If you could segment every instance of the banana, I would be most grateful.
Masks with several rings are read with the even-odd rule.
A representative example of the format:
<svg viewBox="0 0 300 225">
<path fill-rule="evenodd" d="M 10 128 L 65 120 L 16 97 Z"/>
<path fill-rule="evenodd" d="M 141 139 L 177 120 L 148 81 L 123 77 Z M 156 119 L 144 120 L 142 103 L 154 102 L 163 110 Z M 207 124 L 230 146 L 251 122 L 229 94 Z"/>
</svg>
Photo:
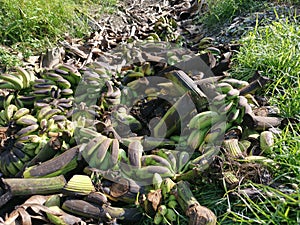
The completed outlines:
<svg viewBox="0 0 300 225">
<path fill-rule="evenodd" d="M 83 157 L 84 157 L 87 162 L 87 163 L 91 163 L 90 162 L 92 158 L 93 153 L 95 152 L 97 148 L 106 138 L 105 136 L 101 135 L 100 137 L 98 136 L 90 140 L 86 145 L 83 151 L 82 152 Z M 90 166 L 92 166 L 91 164 Z"/>
<path fill-rule="evenodd" d="M 44 119 L 48 120 L 53 116 L 59 113 L 61 113 L 61 110 L 56 108 L 55 108 L 53 109 L 52 109 L 46 112 L 46 113 L 43 118 L 46 118 Z"/>
<path fill-rule="evenodd" d="M 232 123 L 236 121 L 238 122 L 240 122 L 236 120 L 238 119 L 240 113 L 240 109 L 234 107 L 228 112 L 227 117 L 227 121 L 228 123 Z"/>
<path fill-rule="evenodd" d="M 232 109 L 236 107 L 236 105 L 235 101 L 227 101 L 229 102 L 225 102 L 224 105 L 223 105 L 218 108 L 218 113 L 221 115 L 223 115 L 227 113 Z"/>
<path fill-rule="evenodd" d="M 178 171 L 182 172 L 182 170 L 183 170 L 185 166 L 188 162 L 190 158 L 190 156 L 188 152 L 184 151 L 183 151 L 181 152 L 180 152 L 178 160 Z"/>
<path fill-rule="evenodd" d="M 6 96 L 4 102 L 3 107 L 6 108 L 10 105 L 13 100 L 15 96 L 12 94 L 10 94 Z"/>
<path fill-rule="evenodd" d="M 66 88 L 62 90 L 61 91 L 61 95 L 66 96 L 70 96 L 74 94 L 72 93 L 74 93 L 72 89 L 68 89 Z"/>
<path fill-rule="evenodd" d="M 40 140 L 39 136 L 35 135 L 25 135 L 27 136 L 23 136 L 18 138 L 18 142 L 24 143 L 27 142 L 32 142 L 37 143 L 38 141 L 39 140 Z"/>
<path fill-rule="evenodd" d="M 26 88 L 30 86 L 31 79 L 31 75 L 23 68 L 19 66 L 17 67 L 16 68 L 16 69 L 18 73 L 22 78 L 23 82 L 23 88 Z"/>
<path fill-rule="evenodd" d="M 155 190 L 160 189 L 162 181 L 163 181 L 161 176 L 159 175 L 161 174 L 155 173 L 154 173 L 152 182 L 155 189 Z"/>
<path fill-rule="evenodd" d="M 33 166 L 27 168 L 23 173 L 24 178 L 37 177 L 52 177 L 57 175 L 66 173 L 76 168 L 77 164 L 77 158 L 80 146 L 78 145 L 68 150 L 67 150 L 61 154 L 47 161 L 43 162 L 40 164 Z"/>
<path fill-rule="evenodd" d="M 17 96 L 18 99 L 22 102 L 25 107 L 29 107 L 33 105 L 36 98 L 36 97 L 32 95 L 33 96 Z"/>
<path fill-rule="evenodd" d="M 15 154 L 14 155 L 24 163 L 27 163 L 30 159 L 31 161 L 31 157 L 29 156 L 25 153 L 19 148 L 17 146 L 13 146 L 11 151 Z"/>
<path fill-rule="evenodd" d="M 63 78 L 61 75 L 54 73 L 50 71 L 48 72 L 47 72 L 41 75 L 44 79 L 47 79 L 45 80 L 49 79 L 56 82 L 60 79 L 64 79 Z"/>
<path fill-rule="evenodd" d="M 168 160 L 171 165 L 173 169 L 173 171 L 176 171 L 177 169 L 177 160 L 175 156 L 176 155 L 174 150 L 160 149 L 156 154 Z"/>
<path fill-rule="evenodd" d="M 166 159 L 157 155 L 145 155 L 141 157 L 142 166 L 154 165 L 163 166 L 167 167 L 170 171 L 173 171 L 173 169 L 169 161 Z"/>
<path fill-rule="evenodd" d="M 222 82 L 217 84 L 216 85 L 216 90 L 221 93 L 223 94 L 227 94 L 229 91 L 233 89 L 232 85 L 228 83 Z"/>
<path fill-rule="evenodd" d="M 227 126 L 228 126 L 226 121 L 222 121 L 213 125 L 208 132 L 203 140 L 207 143 L 213 143 L 225 133 Z"/>
<path fill-rule="evenodd" d="M 37 119 L 33 116 L 29 114 L 27 114 L 16 120 L 16 124 L 19 125 L 25 125 L 25 126 L 37 124 Z"/>
<path fill-rule="evenodd" d="M 98 147 L 94 152 L 93 156 L 98 162 L 100 164 L 102 163 L 110 146 L 112 142 L 112 139 L 108 138 L 106 138 Z"/>
<path fill-rule="evenodd" d="M 227 94 L 221 94 L 214 97 L 211 101 L 213 106 L 219 107 L 225 104 L 228 92 Z"/>
<path fill-rule="evenodd" d="M 59 87 L 63 89 L 70 89 L 72 85 L 71 84 L 70 82 L 62 77 L 61 78 L 57 80 L 58 84 Z"/>
<path fill-rule="evenodd" d="M 151 166 L 142 167 L 136 170 L 135 171 L 136 176 L 141 179 L 146 179 L 153 178 L 154 174 L 157 173 L 163 178 L 169 177 L 173 177 L 174 175 L 173 171 L 172 173 L 168 168 L 162 166 L 150 165 Z"/>
<path fill-rule="evenodd" d="M 40 121 L 45 118 L 46 114 L 51 110 L 52 110 L 52 107 L 49 105 L 44 106 L 46 107 L 41 108 L 37 115 L 38 122 L 39 121 Z"/>
<path fill-rule="evenodd" d="M 21 90 L 23 87 L 23 81 L 21 77 L 13 75 L 14 74 L 2 74 L 1 76 L 0 74 L 0 79 L 1 79 L 10 83 L 14 86 L 14 89 L 19 90 Z"/>
<path fill-rule="evenodd" d="M 237 89 L 234 89 L 230 90 L 228 93 L 227 91 L 226 98 L 228 100 L 232 100 L 238 98 L 238 97 L 240 93 L 241 92 Z"/>
<path fill-rule="evenodd" d="M 39 127 L 39 125 L 38 124 L 34 124 L 23 128 L 20 130 L 15 134 L 15 138 L 24 137 L 22 136 L 28 135 L 36 131 Z"/>
<path fill-rule="evenodd" d="M 39 91 L 37 90 L 51 91 L 53 89 L 57 89 L 57 86 L 53 84 L 51 84 L 44 82 L 46 83 L 35 83 L 33 86 L 33 90 Z"/>
<path fill-rule="evenodd" d="M 5 152 L 1 154 L 0 161 L 0 170 L 5 176 L 9 176 L 10 172 L 7 169 L 7 161 L 9 164 L 8 156 L 9 158 L 8 152 Z"/>
<path fill-rule="evenodd" d="M 9 104 L 9 106 L 5 108 L 5 114 L 7 121 L 10 121 L 12 118 L 14 114 L 18 109 L 16 106 L 11 104 L 10 106 Z"/>
<path fill-rule="evenodd" d="M 23 161 L 20 159 L 11 151 L 10 154 L 10 158 L 9 156 L 10 162 L 11 163 L 12 163 L 15 168 L 16 168 L 18 172 L 23 169 L 24 165 Z"/>
<path fill-rule="evenodd" d="M 209 167 L 211 162 L 212 162 L 215 156 L 218 155 L 219 151 L 220 151 L 220 147 L 213 145 L 209 145 L 211 144 L 203 146 L 205 147 L 202 148 L 205 149 L 203 154 L 200 156 L 192 160 L 189 164 L 190 169 L 193 169 L 196 165 L 196 167 L 201 169 L 201 171 L 203 171 Z"/>
<path fill-rule="evenodd" d="M 6 159 L 5 157 L 6 161 L 6 168 L 7 170 L 10 174 L 12 176 L 16 175 L 19 171 L 14 165 L 13 162 L 15 159 L 13 158 L 11 153 L 8 153 Z"/>
<path fill-rule="evenodd" d="M 220 120 L 220 117 L 218 113 L 213 111 L 206 111 L 199 113 L 192 118 L 189 123 L 189 128 L 202 129 L 203 129 L 209 126 L 218 121 L 219 118 Z"/>
<path fill-rule="evenodd" d="M 80 137 L 81 138 L 86 138 L 90 139 L 92 138 L 101 136 L 101 134 L 96 131 L 89 128 L 79 128 L 78 130 L 78 134 Z"/>
<path fill-rule="evenodd" d="M 6 117 L 5 112 L 6 111 L 2 110 L 0 112 L 0 125 L 4 127 L 7 126 L 7 125 L 9 122 Z"/>
<path fill-rule="evenodd" d="M 204 141 L 205 136 L 209 128 L 204 128 L 206 129 L 199 130 L 201 129 L 193 130 L 187 140 L 187 145 L 191 147 L 194 150 L 198 149 L 201 144 L 202 146 L 202 144 Z"/>
<path fill-rule="evenodd" d="M 0 89 L 13 89 L 11 90 L 15 89 L 15 87 L 12 83 L 5 81 L 1 81 L 0 79 Z"/>
<path fill-rule="evenodd" d="M 141 160 L 143 151 L 143 147 L 139 141 L 132 141 L 128 146 L 128 157 L 130 165 L 135 167 L 140 168 L 141 166 Z"/>
<path fill-rule="evenodd" d="M 229 84 L 234 88 L 239 89 L 240 89 L 249 85 L 250 84 L 246 81 L 244 81 L 232 78 L 225 78 L 221 81 Z"/>
<path fill-rule="evenodd" d="M 113 167 L 118 163 L 119 157 L 119 141 L 117 139 L 113 139 L 111 149 L 111 159 L 112 167 Z"/>
<path fill-rule="evenodd" d="M 27 108 L 21 108 L 19 109 L 15 112 L 15 113 L 13 117 L 14 120 L 18 120 L 19 119 L 23 116 L 25 116 L 25 115 L 30 113 L 30 110 Z"/>
</svg>

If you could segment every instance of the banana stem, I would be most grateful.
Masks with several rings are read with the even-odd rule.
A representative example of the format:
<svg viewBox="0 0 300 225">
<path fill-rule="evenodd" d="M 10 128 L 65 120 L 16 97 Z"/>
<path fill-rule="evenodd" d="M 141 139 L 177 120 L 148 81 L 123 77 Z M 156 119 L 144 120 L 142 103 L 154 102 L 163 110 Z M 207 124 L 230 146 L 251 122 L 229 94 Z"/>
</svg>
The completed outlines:
<svg viewBox="0 0 300 225">
<path fill-rule="evenodd" d="M 205 207 L 200 205 L 200 204 L 193 195 L 189 187 L 187 182 L 183 181 L 179 181 L 176 185 L 177 185 L 177 199 L 181 207 L 186 214 L 190 219 L 189 221 L 189 225 L 215 225 L 217 221 L 217 218 L 213 212 L 209 209 Z"/>
<path fill-rule="evenodd" d="M 157 125 L 153 128 L 155 138 L 156 137 L 168 137 L 185 122 L 188 123 L 186 122 L 188 121 L 184 119 L 194 110 L 193 104 L 194 105 L 188 92 L 182 96 L 166 113 Z M 180 123 L 181 120 L 181 125 Z"/>
<path fill-rule="evenodd" d="M 12 196 L 29 195 L 46 194 L 50 194 L 60 192 L 65 185 L 66 181 L 63 175 L 58 176 L 50 178 L 30 178 L 26 179 L 22 178 L 10 178 L 2 179 L 3 183 L 6 185 L 7 189 L 11 192 Z"/>
</svg>

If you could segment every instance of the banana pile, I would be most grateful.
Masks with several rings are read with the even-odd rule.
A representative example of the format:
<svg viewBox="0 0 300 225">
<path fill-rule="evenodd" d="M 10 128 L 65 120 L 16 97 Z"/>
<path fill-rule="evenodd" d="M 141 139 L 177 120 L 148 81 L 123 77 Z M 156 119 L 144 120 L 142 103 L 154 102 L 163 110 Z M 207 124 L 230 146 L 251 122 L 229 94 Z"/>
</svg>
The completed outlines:
<svg viewBox="0 0 300 225">
<path fill-rule="evenodd" d="M 162 16 L 155 22 L 153 30 L 154 32 L 149 34 L 149 35 L 147 38 L 148 41 L 159 41 L 174 42 L 178 43 L 180 40 L 180 36 L 178 32 L 176 32 L 177 28 L 177 24 L 176 22 L 173 18 L 169 18 L 166 16 Z"/>
<path fill-rule="evenodd" d="M 111 201 L 115 204 L 119 202 L 138 205 L 148 215 L 154 218 L 154 224 L 174 224 L 187 209 L 184 197 L 179 199 L 176 190 L 177 184 L 183 180 L 192 181 L 201 176 L 204 170 L 208 169 L 216 157 L 233 160 L 239 163 L 253 162 L 271 166 L 273 162 L 260 154 L 267 152 L 271 152 L 275 136 L 270 127 L 279 125 L 278 120 L 268 114 L 261 116 L 261 106 L 253 95 L 255 88 L 254 83 L 260 81 L 262 77 L 257 77 L 251 82 L 237 80 L 224 75 L 205 78 L 192 71 L 186 72 L 174 66 L 181 61 L 189 61 L 192 57 L 182 52 L 169 52 L 166 46 L 162 44 L 151 47 L 159 49 L 160 53 L 155 55 L 128 50 L 128 59 L 144 57 L 148 60 L 129 65 L 110 68 L 100 61 L 91 63 L 79 70 L 68 64 L 59 64 L 55 68 L 35 74 L 18 68 L 16 73 L 10 75 L 0 74 L 0 86 L 6 90 L 0 108 L 0 171 L 5 177 L 46 178 L 77 173 L 79 169 L 92 178 L 92 182 L 78 175 L 71 179 L 64 188 L 64 193 L 68 196 L 85 196 L 92 192 L 97 192 L 101 197 L 106 214 L 101 217 L 104 221 L 110 222 L 123 219 L 123 215 L 131 215 L 126 208 L 114 208 L 109 205 Z M 86 215 L 78 206 L 89 207 L 91 215 L 100 209 L 79 197 L 65 202 L 58 208 L 80 216 Z M 155 27 L 168 39 L 175 39 L 168 36 L 168 30 L 176 28 L 172 21 L 162 17 Z M 222 176 L 228 184 L 235 185 L 239 180 L 235 171 L 223 171 Z M 58 219 L 50 215 L 48 220 Z M 206 49 L 206 40 L 201 43 Z M 158 199 L 153 200 L 153 195 L 158 195 Z M 183 110 L 179 115 L 178 108 Z M 211 220 L 216 221 L 212 215 Z"/>
</svg>

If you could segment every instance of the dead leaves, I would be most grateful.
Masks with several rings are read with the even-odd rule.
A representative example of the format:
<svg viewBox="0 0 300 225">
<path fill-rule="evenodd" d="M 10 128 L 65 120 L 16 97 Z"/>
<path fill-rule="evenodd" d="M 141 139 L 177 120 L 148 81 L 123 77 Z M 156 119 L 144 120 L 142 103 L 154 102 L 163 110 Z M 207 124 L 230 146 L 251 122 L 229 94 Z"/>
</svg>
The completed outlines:
<svg viewBox="0 0 300 225">
<path fill-rule="evenodd" d="M 72 216 L 62 211 L 52 209 L 51 207 L 48 207 L 44 205 L 47 200 L 50 196 L 35 195 L 31 197 L 27 200 L 21 205 L 16 207 L 16 209 L 12 212 L 5 218 L 4 225 L 16 225 L 14 224 L 31 225 L 35 223 L 33 221 L 37 220 L 46 222 L 50 222 L 49 221 L 46 215 L 48 214 L 54 216 L 62 218 L 62 220 L 71 221 L 75 222 L 73 223 L 67 223 L 70 224 L 85 224 L 81 219 L 77 217 L 75 218 Z M 72 217 L 72 219 L 69 218 Z"/>
</svg>

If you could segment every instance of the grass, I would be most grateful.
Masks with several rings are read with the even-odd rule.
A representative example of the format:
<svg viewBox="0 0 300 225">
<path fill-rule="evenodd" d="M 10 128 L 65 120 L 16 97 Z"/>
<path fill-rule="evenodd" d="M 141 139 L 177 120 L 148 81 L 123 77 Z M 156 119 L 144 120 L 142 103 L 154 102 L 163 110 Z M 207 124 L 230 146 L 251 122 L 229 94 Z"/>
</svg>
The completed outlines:
<svg viewBox="0 0 300 225">
<path fill-rule="evenodd" d="M 299 117 L 300 105 L 299 101 L 300 97 L 299 87 L 300 81 L 300 55 L 299 51 L 300 45 L 300 31 L 298 21 L 279 20 L 281 21 L 275 22 L 264 28 L 257 28 L 246 36 L 241 42 L 243 46 L 241 48 L 239 53 L 234 60 L 235 66 L 232 73 L 237 78 L 246 80 L 252 76 L 255 70 L 260 70 L 265 75 L 272 79 L 272 81 L 263 92 L 270 96 L 271 105 L 272 104 L 278 105 L 284 117 Z"/>
<path fill-rule="evenodd" d="M 32 55 L 44 52 L 46 48 L 55 46 L 59 40 L 63 39 L 66 33 L 72 37 L 80 38 L 88 34 L 92 31 L 89 25 L 89 18 L 87 17 L 89 10 L 94 9 L 96 4 L 98 5 L 97 10 L 93 10 L 93 14 L 110 13 L 117 3 L 116 0 L 105 0 L 102 2 L 102 6 L 99 6 L 99 2 L 95 0 L 85 0 L 81 1 L 77 0 L 68 0 L 64 1 L 56 0 L 0 0 L 0 45 L 9 46 L 15 50 L 22 53 L 25 58 Z M 4 52 L 0 50 L 0 64 L 4 64 L 9 67 L 15 64 L 13 59 L 8 59 L 9 56 Z"/>
<path fill-rule="evenodd" d="M 274 160 L 276 166 L 270 169 L 272 176 L 272 181 L 269 185 L 257 184 L 248 181 L 234 189 L 230 190 L 224 185 L 225 194 L 215 199 L 215 211 L 219 218 L 219 224 L 291 224 L 300 224 L 299 204 L 300 193 L 299 189 L 300 185 L 300 123 L 297 124 L 288 124 L 277 138 L 273 151 L 266 156 Z M 281 111 L 281 117 L 299 118 L 300 106 L 299 100 L 300 100 L 299 86 L 300 78 L 300 28 L 297 21 L 280 20 L 266 27 L 257 27 L 241 40 L 242 46 L 239 53 L 235 57 L 233 61 L 232 76 L 241 79 L 246 80 L 252 76 L 256 70 L 260 70 L 265 75 L 269 77 L 273 81 L 260 93 L 267 95 L 270 99 L 271 105 L 277 105 Z M 239 192 L 245 188 L 258 190 L 258 194 L 255 198 L 251 197 L 245 193 Z"/>
<path fill-rule="evenodd" d="M 231 22 L 234 16 L 244 13 L 251 12 L 249 11 L 254 10 L 260 6 L 260 2 L 253 0 L 208 0 L 207 2 L 208 6 L 208 10 L 205 14 L 201 20 L 205 26 L 211 28 L 215 28 L 227 22 Z"/>
</svg>

